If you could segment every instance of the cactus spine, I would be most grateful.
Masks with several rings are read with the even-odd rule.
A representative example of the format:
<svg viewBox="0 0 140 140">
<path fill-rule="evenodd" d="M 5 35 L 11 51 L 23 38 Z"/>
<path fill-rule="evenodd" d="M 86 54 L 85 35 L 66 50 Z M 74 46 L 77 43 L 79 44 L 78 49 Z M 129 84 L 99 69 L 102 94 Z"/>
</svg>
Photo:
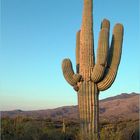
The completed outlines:
<svg viewBox="0 0 140 140">
<path fill-rule="evenodd" d="M 81 30 L 77 32 L 76 47 L 76 74 L 74 73 L 70 59 L 64 59 L 62 65 L 63 74 L 68 83 L 73 86 L 76 91 L 77 91 L 80 122 L 81 128 L 81 140 L 100 140 L 99 133 L 99 91 L 103 91 L 107 89 L 111 86 L 115 79 L 120 61 L 122 48 L 123 36 L 123 25 L 119 23 L 115 25 L 113 32 L 112 41 L 109 49 L 109 37 L 110 23 L 108 19 L 104 19 L 101 24 L 101 29 L 99 35 L 98 47 L 97 52 L 97 59 L 95 64 L 94 48 L 93 50 L 94 45 L 93 34 L 93 14 L 92 16 L 93 5 L 92 0 L 84 0 L 84 4 L 82 22 Z"/>
</svg>

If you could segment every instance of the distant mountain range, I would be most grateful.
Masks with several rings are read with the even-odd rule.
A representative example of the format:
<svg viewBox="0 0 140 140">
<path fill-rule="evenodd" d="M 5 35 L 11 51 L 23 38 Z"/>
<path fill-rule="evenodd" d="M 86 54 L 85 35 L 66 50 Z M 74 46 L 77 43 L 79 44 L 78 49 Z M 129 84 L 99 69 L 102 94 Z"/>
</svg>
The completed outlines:
<svg viewBox="0 0 140 140">
<path fill-rule="evenodd" d="M 107 98 L 102 100 L 101 99 L 99 104 L 100 108 L 99 107 L 100 114 L 100 120 L 103 121 L 103 120 L 110 121 L 115 121 L 130 120 L 135 120 L 139 119 L 140 105 L 139 107 L 140 95 L 139 93 L 133 93 L 129 94 L 125 93 L 122 93 L 122 94 L 112 97 Z M 2 117 L 6 116 L 11 117 L 21 116 L 35 118 L 41 119 L 50 118 L 54 120 L 58 120 L 63 118 L 68 119 L 74 120 L 78 120 L 78 107 L 76 106 L 66 106 L 62 107 L 58 107 L 60 108 L 42 110 L 30 111 L 15 110 L 11 111 L 1 111 L 1 113 Z"/>
</svg>

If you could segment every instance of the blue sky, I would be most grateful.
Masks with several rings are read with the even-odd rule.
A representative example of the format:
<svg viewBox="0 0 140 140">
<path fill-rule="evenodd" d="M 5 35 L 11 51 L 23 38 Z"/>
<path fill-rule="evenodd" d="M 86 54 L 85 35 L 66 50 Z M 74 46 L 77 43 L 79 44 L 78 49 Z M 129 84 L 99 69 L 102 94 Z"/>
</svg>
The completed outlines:
<svg viewBox="0 0 140 140">
<path fill-rule="evenodd" d="M 77 105 L 77 97 L 76 93 L 70 85 L 65 80 L 62 74 L 61 63 L 63 59 L 69 57 L 72 61 L 75 70 L 75 55 L 76 33 L 80 28 L 81 24 L 82 14 L 83 0 L 1 0 L 1 23 L 0 65 L 0 110 L 5 110 L 20 109 L 27 110 L 53 108 L 68 105 Z M 140 79 L 139 74 L 140 68 L 139 57 L 140 53 L 139 40 L 139 0 L 132 1 L 130 0 L 94 0 L 94 9 L 93 7 L 94 22 L 95 52 L 97 48 L 98 35 L 100 28 L 100 24 L 103 18 L 108 18 L 111 23 L 111 30 L 110 35 L 112 34 L 112 30 L 115 23 L 120 22 L 124 24 L 124 37 L 122 57 L 117 77 L 111 88 L 105 91 L 100 93 L 100 99 L 119 94 L 124 92 L 128 93 L 135 92 L 140 92 Z"/>
</svg>

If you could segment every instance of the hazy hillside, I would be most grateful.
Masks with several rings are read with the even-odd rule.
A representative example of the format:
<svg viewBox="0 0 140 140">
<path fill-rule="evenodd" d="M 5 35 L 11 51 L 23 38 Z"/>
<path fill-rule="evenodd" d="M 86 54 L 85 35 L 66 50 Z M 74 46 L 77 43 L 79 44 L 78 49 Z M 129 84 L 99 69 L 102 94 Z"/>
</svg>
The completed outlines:
<svg viewBox="0 0 140 140">
<path fill-rule="evenodd" d="M 140 109 L 139 104 L 140 94 L 136 93 L 126 94 L 127 93 L 122 93 L 122 94 L 112 97 L 107 98 L 100 101 L 100 119 L 103 120 L 115 121 L 118 120 L 127 120 L 131 119 L 134 120 L 139 119 L 139 115 Z M 59 107 L 61 108 L 42 110 L 32 111 L 24 111 L 20 110 L 8 111 L 3 111 L 1 112 L 2 116 L 5 116 L 14 117 L 18 115 L 23 116 L 35 118 L 50 118 L 55 119 L 55 120 L 64 118 L 77 120 L 78 118 L 78 110 L 77 106 L 66 106 L 62 107 Z"/>
<path fill-rule="evenodd" d="M 133 93 L 129 94 L 123 93 L 123 94 L 116 96 L 105 99 L 101 101 L 100 102 L 100 115 L 101 119 L 114 120 L 114 121 L 119 120 L 127 120 L 131 119 L 134 120 L 139 118 L 140 107 L 139 104 L 140 94 Z"/>
</svg>

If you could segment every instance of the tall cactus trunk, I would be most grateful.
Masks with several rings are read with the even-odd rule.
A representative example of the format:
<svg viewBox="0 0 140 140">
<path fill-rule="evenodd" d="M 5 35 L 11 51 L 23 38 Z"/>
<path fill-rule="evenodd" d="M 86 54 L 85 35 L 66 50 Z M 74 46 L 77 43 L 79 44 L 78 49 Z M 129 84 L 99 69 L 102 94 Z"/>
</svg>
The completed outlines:
<svg viewBox="0 0 140 140">
<path fill-rule="evenodd" d="M 99 93 L 97 87 L 97 85 L 91 81 L 83 81 L 80 86 L 80 88 L 78 92 L 78 101 L 79 113 L 81 129 L 81 134 L 82 140 L 93 140 L 94 137 L 94 140 L 99 139 L 99 130 L 98 126 L 99 122 L 99 102 L 98 97 Z"/>
<path fill-rule="evenodd" d="M 80 34 L 80 39 L 79 37 L 80 42 L 79 43 L 80 47 L 79 54 L 80 54 L 79 58 L 80 62 L 79 61 L 80 68 L 79 72 L 83 79 L 79 86 L 78 97 L 79 103 L 78 103 L 80 115 L 81 129 L 81 134 L 82 140 L 93 140 L 99 139 L 99 131 L 98 127 L 99 121 L 99 116 L 98 110 L 99 106 L 98 101 L 98 94 L 99 94 L 97 86 L 94 82 L 91 81 L 91 73 L 92 73 L 95 61 L 94 56 L 94 51 L 93 46 L 94 48 L 93 31 L 93 16 L 92 12 L 93 8 L 93 4 L 92 0 L 84 0 L 83 15 L 82 20 L 82 24 Z"/>
</svg>

